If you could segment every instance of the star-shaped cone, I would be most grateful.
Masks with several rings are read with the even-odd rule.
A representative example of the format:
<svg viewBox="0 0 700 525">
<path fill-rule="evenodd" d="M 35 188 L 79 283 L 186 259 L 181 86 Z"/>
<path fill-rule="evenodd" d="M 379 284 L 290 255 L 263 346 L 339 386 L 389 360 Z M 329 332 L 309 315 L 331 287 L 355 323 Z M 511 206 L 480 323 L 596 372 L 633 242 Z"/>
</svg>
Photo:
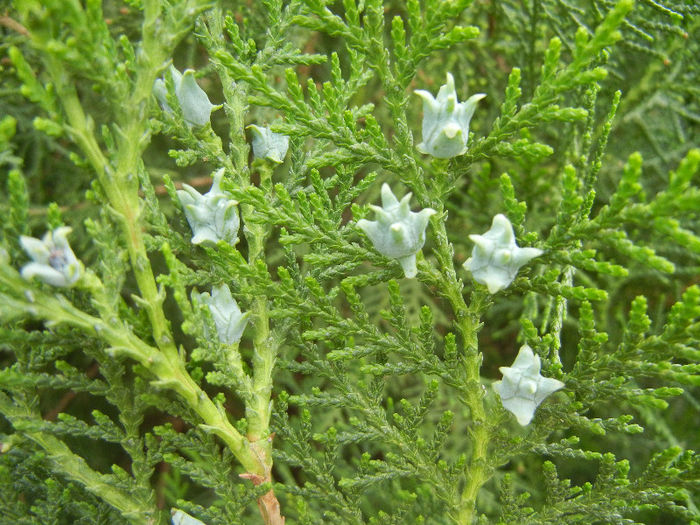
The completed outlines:
<svg viewBox="0 0 700 525">
<path fill-rule="evenodd" d="M 529 424 L 533 417 L 536 409 L 546 397 L 565 386 L 563 382 L 555 379 L 544 377 L 540 375 L 541 362 L 539 356 L 536 356 L 528 345 L 523 345 L 520 349 L 519 353 L 511 367 L 500 367 L 499 369 L 503 375 L 502 381 L 494 382 L 492 386 L 499 395 L 503 406 L 515 416 L 519 424 L 523 426 Z"/>
<path fill-rule="evenodd" d="M 187 184 L 183 184 L 183 189 L 176 191 L 193 234 L 191 241 L 194 244 L 200 244 L 208 241 L 215 243 L 222 240 L 233 246 L 238 242 L 239 216 L 236 208 L 237 202 L 227 197 L 219 187 L 224 174 L 223 168 L 213 174 L 213 183 L 211 188 L 204 196 Z"/>
<path fill-rule="evenodd" d="M 512 226 L 509 220 L 503 214 L 498 214 L 493 219 L 491 229 L 482 235 L 469 235 L 470 239 L 475 243 L 471 256 L 463 265 L 465 269 L 471 272 L 475 281 L 488 287 L 489 293 L 493 294 L 509 286 L 515 278 L 520 268 L 532 259 L 542 254 L 542 250 L 530 247 L 521 248 L 517 246 Z"/>
<path fill-rule="evenodd" d="M 423 99 L 423 105 L 422 142 L 416 146 L 420 152 L 432 155 L 437 158 L 449 158 L 466 154 L 470 122 L 478 102 L 486 96 L 485 94 L 475 94 L 463 103 L 458 102 L 453 76 L 448 72 L 446 84 L 441 87 L 435 99 L 430 92 L 423 90 L 416 90 L 415 93 Z"/>
<path fill-rule="evenodd" d="M 376 213 L 376 221 L 361 219 L 357 224 L 369 238 L 378 252 L 390 258 L 397 259 L 401 265 L 407 278 L 412 278 L 417 274 L 416 261 L 416 255 L 425 244 L 425 232 L 430 216 L 437 212 L 429 208 L 416 212 L 410 212 L 409 202 L 412 194 L 408 193 L 399 202 L 386 182 L 381 190 L 382 207 L 371 205 L 371 209 Z"/>
<path fill-rule="evenodd" d="M 29 280 L 35 277 L 48 284 L 58 287 L 69 287 L 76 283 L 82 275 L 84 269 L 82 263 L 76 258 L 67 240 L 67 236 L 73 229 L 63 226 L 46 233 L 41 240 L 27 236 L 20 236 L 20 244 L 24 250 L 33 260 L 22 267 L 21 275 L 24 279 Z"/>
</svg>

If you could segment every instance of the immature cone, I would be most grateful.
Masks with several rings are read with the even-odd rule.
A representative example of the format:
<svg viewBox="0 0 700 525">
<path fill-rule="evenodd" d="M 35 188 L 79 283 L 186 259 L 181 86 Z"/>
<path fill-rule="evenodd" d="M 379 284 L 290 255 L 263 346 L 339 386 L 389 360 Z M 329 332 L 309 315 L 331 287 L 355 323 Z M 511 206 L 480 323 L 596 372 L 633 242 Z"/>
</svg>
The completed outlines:
<svg viewBox="0 0 700 525">
<path fill-rule="evenodd" d="M 515 278 L 520 268 L 533 258 L 543 254 L 542 250 L 530 247 L 522 248 L 518 247 L 515 241 L 515 237 L 511 223 L 504 215 L 498 214 L 493 219 L 491 229 L 482 235 L 469 235 L 470 239 L 475 243 L 471 257 L 463 264 L 464 268 L 472 273 L 475 281 L 488 287 L 489 293 L 493 294 L 509 286 Z"/>
<path fill-rule="evenodd" d="M 25 279 L 29 280 L 35 277 L 48 284 L 59 287 L 69 287 L 76 283 L 82 275 L 84 269 L 82 264 L 75 256 L 67 240 L 66 236 L 73 230 L 69 227 L 60 227 L 46 233 L 41 240 L 32 237 L 20 236 L 20 244 L 33 261 L 23 266 L 21 270 L 21 276 Z"/>
<path fill-rule="evenodd" d="M 185 215 L 194 235 L 190 241 L 194 244 L 200 244 L 208 241 L 215 243 L 222 240 L 233 246 L 238 242 L 239 216 L 236 208 L 237 202 L 227 197 L 219 187 L 224 174 L 223 168 L 213 174 L 213 183 L 210 190 L 204 196 L 187 184 L 183 184 L 183 190 L 178 190 L 177 194 L 183 207 Z"/>
<path fill-rule="evenodd" d="M 239 343 L 249 319 L 250 312 L 242 313 L 231 293 L 230 289 L 227 285 L 213 286 L 211 296 L 207 293 L 203 293 L 199 295 L 200 301 L 208 306 L 216 327 L 219 339 L 222 343 L 229 344 Z"/>
<path fill-rule="evenodd" d="M 259 159 L 266 159 L 275 163 L 279 164 L 283 162 L 287 152 L 289 144 L 289 137 L 282 134 L 272 132 L 269 127 L 262 128 L 255 125 L 248 126 L 253 136 L 252 145 L 255 157 Z"/>
<path fill-rule="evenodd" d="M 415 93 L 423 99 L 424 111 L 422 129 L 423 142 L 417 145 L 418 150 L 423 153 L 429 154 L 437 158 L 449 158 L 466 154 L 470 122 L 478 102 L 486 96 L 485 94 L 475 94 L 462 104 L 458 102 L 453 76 L 447 72 L 447 83 L 440 88 L 436 99 L 427 91 L 416 89 Z"/>
<path fill-rule="evenodd" d="M 500 396 L 503 406 L 515 416 L 519 424 L 523 426 L 529 424 L 533 417 L 536 409 L 546 397 L 565 386 L 563 382 L 558 380 L 541 376 L 540 372 L 541 362 L 539 356 L 536 356 L 528 345 L 524 345 L 520 349 L 519 353 L 511 367 L 500 367 L 499 369 L 503 375 L 503 380 L 494 382 L 492 386 Z"/>
<path fill-rule="evenodd" d="M 204 523 L 181 510 L 176 509 L 172 509 L 171 513 L 172 517 L 171 521 L 172 525 L 204 525 Z"/>
<path fill-rule="evenodd" d="M 411 192 L 404 196 L 399 202 L 387 184 L 383 184 L 381 191 L 382 207 L 370 206 L 376 213 L 377 221 L 359 220 L 357 224 L 370 239 L 378 252 L 388 257 L 397 259 L 401 265 L 407 278 L 412 278 L 417 274 L 416 263 L 416 254 L 423 246 L 425 242 L 425 232 L 430 216 L 437 212 L 429 208 L 424 209 L 416 213 L 410 211 L 409 204 Z"/>
<path fill-rule="evenodd" d="M 197 126 L 203 126 L 210 121 L 210 115 L 212 111 L 221 107 L 211 104 L 206 93 L 200 88 L 195 79 L 194 71 L 190 69 L 185 70 L 184 73 L 180 73 L 174 66 L 170 66 L 169 71 L 174 85 L 175 93 L 185 121 L 188 125 Z M 166 85 L 163 79 L 156 79 L 154 86 L 154 94 L 163 108 L 167 111 L 172 111 L 167 102 L 167 90 Z"/>
</svg>

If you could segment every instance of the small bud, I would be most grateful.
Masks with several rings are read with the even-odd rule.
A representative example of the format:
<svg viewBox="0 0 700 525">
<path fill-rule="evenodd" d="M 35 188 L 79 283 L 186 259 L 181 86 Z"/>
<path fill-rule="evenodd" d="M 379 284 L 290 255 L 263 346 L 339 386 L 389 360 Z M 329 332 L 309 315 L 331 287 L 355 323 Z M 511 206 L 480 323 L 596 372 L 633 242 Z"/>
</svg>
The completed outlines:
<svg viewBox="0 0 700 525">
<path fill-rule="evenodd" d="M 491 229 L 482 235 L 469 235 L 470 239 L 475 243 L 472 255 L 464 264 L 464 268 L 472 273 L 475 281 L 488 287 L 489 293 L 493 294 L 509 286 L 515 278 L 520 268 L 533 258 L 543 254 L 542 250 L 530 247 L 522 248 L 518 247 L 515 241 L 515 237 L 511 223 L 504 215 L 498 214 L 493 219 Z"/>
<path fill-rule="evenodd" d="M 447 72 L 447 83 L 440 88 L 436 99 L 428 92 L 420 89 L 414 92 L 424 100 L 424 112 L 422 128 L 423 142 L 417 145 L 418 150 L 423 153 L 429 154 L 437 158 L 451 158 L 466 153 L 470 122 L 478 102 L 486 96 L 485 94 L 475 94 L 463 103 L 458 103 L 453 76 Z"/>
<path fill-rule="evenodd" d="M 417 274 L 416 263 L 416 254 L 423 246 L 425 242 L 425 231 L 427 227 L 429 218 L 436 211 L 429 208 L 424 209 L 416 213 L 410 211 L 409 204 L 411 193 L 406 194 L 399 203 L 388 185 L 384 183 L 381 191 L 382 207 L 370 206 L 376 213 L 377 221 L 360 220 L 356 223 L 370 239 L 378 252 L 388 257 L 397 259 L 401 265 L 407 278 L 412 278 Z"/>
<path fill-rule="evenodd" d="M 20 245 L 34 261 L 22 266 L 21 275 L 24 279 L 29 280 L 35 277 L 48 284 L 59 287 L 69 287 L 75 284 L 81 277 L 84 269 L 82 264 L 75 256 L 66 238 L 71 231 L 70 227 L 63 226 L 47 232 L 41 240 L 32 237 L 20 236 Z"/>
<path fill-rule="evenodd" d="M 535 355 L 529 345 L 523 345 L 520 349 L 519 353 L 511 367 L 500 367 L 499 369 L 503 375 L 503 380 L 494 382 L 492 386 L 499 395 L 505 409 L 511 412 L 516 418 L 519 424 L 523 426 L 529 424 L 533 417 L 536 409 L 543 401 L 547 397 L 554 392 L 564 387 L 564 383 L 558 380 L 544 377 L 540 375 L 541 362 L 540 357 Z"/>
<path fill-rule="evenodd" d="M 227 197 L 219 187 L 224 174 L 223 168 L 213 174 L 213 183 L 209 192 L 203 195 L 187 184 L 183 184 L 183 190 L 178 190 L 177 194 L 183 207 L 188 222 L 193 232 L 193 236 L 191 240 L 192 244 L 200 244 L 207 241 L 215 243 L 222 240 L 233 246 L 238 242 L 239 216 L 236 208 L 237 202 Z"/>
<path fill-rule="evenodd" d="M 283 162 L 287 152 L 289 143 L 289 137 L 285 135 L 272 132 L 269 127 L 262 128 L 255 125 L 249 125 L 248 127 L 251 131 L 253 138 L 252 144 L 255 157 L 259 159 L 265 159 L 279 164 Z"/>
</svg>

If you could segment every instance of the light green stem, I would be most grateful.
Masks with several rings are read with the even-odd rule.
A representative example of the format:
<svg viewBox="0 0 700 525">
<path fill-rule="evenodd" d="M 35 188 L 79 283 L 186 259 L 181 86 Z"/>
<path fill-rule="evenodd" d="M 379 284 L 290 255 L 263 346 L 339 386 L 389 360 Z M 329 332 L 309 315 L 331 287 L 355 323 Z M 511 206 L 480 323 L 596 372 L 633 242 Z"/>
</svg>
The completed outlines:
<svg viewBox="0 0 700 525">
<path fill-rule="evenodd" d="M 248 425 L 247 437 L 250 442 L 256 446 L 257 453 L 267 469 L 267 477 L 272 466 L 271 443 L 266 439 L 269 434 L 271 391 L 272 393 L 272 377 L 277 354 L 277 346 L 270 331 L 267 301 L 265 296 L 257 296 L 252 299 L 251 308 L 253 316 L 254 343 L 253 364 L 253 389 L 251 398 L 246 407 L 246 417 Z M 234 180 L 243 190 L 250 185 L 248 163 L 248 155 L 249 149 L 244 132 L 246 105 L 246 92 L 243 86 L 231 81 L 225 68 L 216 68 L 224 81 L 224 96 L 226 100 L 226 112 L 231 124 L 231 159 L 228 168 L 233 170 Z M 269 227 L 252 221 L 255 211 L 252 206 L 243 204 L 241 208 L 241 217 L 248 246 L 248 263 L 252 268 L 258 263 L 265 260 L 265 243 L 269 233 Z M 266 161 L 256 161 L 259 175 L 261 188 L 271 192 L 272 166 Z M 220 16 L 215 15 L 210 19 L 213 31 L 220 31 Z"/>
<path fill-rule="evenodd" d="M 116 148 L 106 155 L 95 137 L 93 122 L 84 112 L 74 84 L 57 58 L 48 54 L 46 58 L 47 67 L 65 111 L 70 136 L 81 149 L 95 171 L 113 214 L 120 224 L 139 292 L 138 302 L 147 312 L 156 349 L 135 336 L 112 315 L 106 320 L 88 315 L 66 302 L 44 297 L 43 305 L 16 300 L 19 310 L 25 310 L 40 318 L 73 325 L 100 337 L 112 346 L 112 351 L 133 358 L 155 375 L 154 385 L 172 390 L 202 419 L 202 428 L 221 437 L 256 485 L 270 480 L 272 461 L 271 444 L 268 440 L 273 369 L 276 356 L 276 346 L 271 343 L 267 306 L 265 298 L 255 298 L 252 307 L 255 318 L 255 364 L 253 398 L 249 407 L 250 439 L 246 439 L 230 422 L 224 409 L 216 405 L 190 376 L 175 344 L 163 307 L 164 293 L 158 289 L 146 248 L 141 217 L 141 203 L 138 195 L 142 153 L 149 141 L 148 108 L 154 81 L 183 33 L 164 27 L 161 10 L 163 4 L 156 0 L 145 0 L 141 42 L 129 94 L 114 104 Z M 239 182 L 247 185 L 247 147 L 242 125 L 245 113 L 245 94 L 242 89 L 225 89 L 225 94 L 231 94 L 236 134 L 233 151 L 234 173 Z M 265 227 L 253 225 L 247 231 L 251 265 L 263 258 L 264 243 L 268 233 Z M 275 494 L 270 491 L 258 500 L 265 523 L 283 524 Z M 93 288 L 98 309 L 106 304 L 99 296 L 99 285 L 93 279 L 87 286 Z M 246 208 L 242 213 L 244 223 L 255 211 Z M 20 276 L 3 275 L 13 281 Z M 52 310 L 56 302 L 60 302 L 60 308 Z M 188 15 L 197 11 L 188 9 Z"/>
<path fill-rule="evenodd" d="M 277 344 L 270 331 L 267 298 L 263 296 L 257 296 L 252 300 L 251 308 L 253 315 L 254 343 L 253 364 L 253 385 L 252 396 L 246 404 L 246 417 L 248 424 L 247 437 L 251 452 L 258 461 L 258 469 L 248 469 L 249 474 L 255 474 L 250 479 L 257 485 L 272 481 L 272 441 L 269 435 L 274 364 L 277 356 Z M 225 68 L 218 68 L 223 82 L 227 114 L 231 123 L 231 161 L 227 161 L 227 167 L 233 168 L 235 179 L 243 190 L 250 185 L 247 159 L 249 148 L 246 142 L 244 131 L 246 104 L 245 100 L 246 94 L 244 87 L 229 81 Z M 258 224 L 250 220 L 256 212 L 251 205 L 241 205 L 241 217 L 248 246 L 248 263 L 252 268 L 265 259 L 265 243 L 270 231 L 269 226 Z M 278 501 L 272 489 L 258 499 L 258 507 L 266 525 L 284 525 L 285 519 L 282 515 Z M 271 188 L 272 167 L 263 161 L 259 164 L 260 186 L 270 192 Z M 215 27 L 220 21 L 220 17 L 215 16 Z"/>
<path fill-rule="evenodd" d="M 144 365 L 158 377 L 157 384 L 175 391 L 202 419 L 204 428 L 219 436 L 229 447 L 246 470 L 263 475 L 266 466 L 249 446 L 246 439 L 232 426 L 223 410 L 218 408 L 190 376 L 176 347 L 162 307 L 164 296 L 158 289 L 146 248 L 140 214 L 141 208 L 138 192 L 139 186 L 137 173 L 140 167 L 142 153 L 148 142 L 150 133 L 147 116 L 147 111 L 154 81 L 178 40 L 159 28 L 160 2 L 151 0 L 144 3 L 144 17 L 141 47 L 137 55 L 137 65 L 132 89 L 126 100 L 119 101 L 115 110 L 120 132 L 116 150 L 110 160 L 105 156 L 94 135 L 91 122 L 84 112 L 71 79 L 67 78 L 58 61 L 52 57 L 47 57 L 47 64 L 66 114 L 71 135 L 83 151 L 96 173 L 114 214 L 119 220 L 140 294 L 139 302 L 146 310 L 151 324 L 153 337 L 158 349 L 152 348 L 133 336 L 126 340 L 114 329 L 94 318 L 94 322 L 104 326 L 98 335 Z M 88 321 L 90 328 L 96 325 Z"/>
<path fill-rule="evenodd" d="M 477 336 L 480 326 L 481 295 L 476 291 L 472 296 L 472 302 L 458 321 L 464 343 L 466 374 L 466 381 L 468 389 L 466 400 L 471 412 L 471 425 L 469 431 L 472 446 L 471 455 L 465 471 L 466 479 L 455 518 L 455 522 L 464 525 L 471 524 L 476 510 L 476 498 L 481 487 L 490 477 L 487 461 L 488 444 L 491 439 L 483 400 L 484 394 L 480 379 L 480 371 L 482 360 L 482 356 L 478 349 Z"/>
<path fill-rule="evenodd" d="M 476 509 L 476 500 L 479 490 L 491 475 L 488 463 L 488 445 L 491 438 L 483 399 L 484 393 L 480 378 L 482 356 L 478 349 L 478 333 L 481 327 L 480 317 L 486 306 L 487 296 L 477 288 L 471 295 L 471 303 L 467 305 L 462 294 L 462 287 L 451 264 L 440 271 L 440 275 L 435 282 L 443 296 L 447 298 L 456 317 L 455 322 L 463 341 L 466 392 L 465 399 L 471 415 L 471 425 L 468 430 L 471 442 L 471 455 L 465 469 L 465 485 L 461 495 L 456 503 L 456 512 L 452 517 L 455 523 L 462 525 L 472 524 Z M 443 221 L 440 220 L 440 210 L 433 221 L 437 251 L 442 261 L 452 261 L 452 252 Z"/>
<path fill-rule="evenodd" d="M 253 368 L 253 399 L 247 411 L 248 426 L 248 437 L 251 442 L 256 442 L 265 437 L 269 432 L 270 410 L 270 403 L 272 388 L 272 376 L 276 355 L 276 346 L 272 340 L 270 331 L 266 296 L 256 296 L 253 300 L 252 306 L 255 334 L 253 340 L 254 345 Z M 248 241 L 249 250 L 248 259 L 251 266 L 264 259 L 264 244 L 269 232 L 265 225 L 248 222 L 246 229 L 246 237 Z M 271 178 L 271 169 L 266 162 L 259 163 L 260 184 L 264 187 L 268 186 Z M 253 215 L 255 211 L 251 206 L 245 205 L 241 207 L 244 220 Z"/>
<path fill-rule="evenodd" d="M 476 498 L 481 487 L 490 477 L 487 467 L 487 460 L 488 444 L 491 438 L 487 424 L 486 414 L 483 399 L 484 395 L 480 381 L 480 371 L 482 356 L 478 351 L 479 310 L 480 306 L 476 292 L 472 297 L 472 302 L 466 314 L 459 322 L 464 340 L 466 357 L 466 376 L 468 388 L 467 402 L 471 412 L 472 425 L 469 429 L 472 448 L 471 455 L 466 471 L 466 481 L 461 497 L 455 522 L 464 525 L 471 524 L 476 508 Z"/>
</svg>

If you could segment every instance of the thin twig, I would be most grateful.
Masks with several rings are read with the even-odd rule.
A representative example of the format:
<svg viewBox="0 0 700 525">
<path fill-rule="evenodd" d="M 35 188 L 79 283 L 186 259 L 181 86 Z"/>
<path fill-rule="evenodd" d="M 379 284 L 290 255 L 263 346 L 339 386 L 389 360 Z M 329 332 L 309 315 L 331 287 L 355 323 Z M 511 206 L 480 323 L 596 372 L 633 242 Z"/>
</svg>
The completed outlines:
<svg viewBox="0 0 700 525">
<path fill-rule="evenodd" d="M 6 14 L 0 16 L 0 25 L 4 26 L 24 36 L 29 37 L 30 33 L 24 26 Z"/>
</svg>

